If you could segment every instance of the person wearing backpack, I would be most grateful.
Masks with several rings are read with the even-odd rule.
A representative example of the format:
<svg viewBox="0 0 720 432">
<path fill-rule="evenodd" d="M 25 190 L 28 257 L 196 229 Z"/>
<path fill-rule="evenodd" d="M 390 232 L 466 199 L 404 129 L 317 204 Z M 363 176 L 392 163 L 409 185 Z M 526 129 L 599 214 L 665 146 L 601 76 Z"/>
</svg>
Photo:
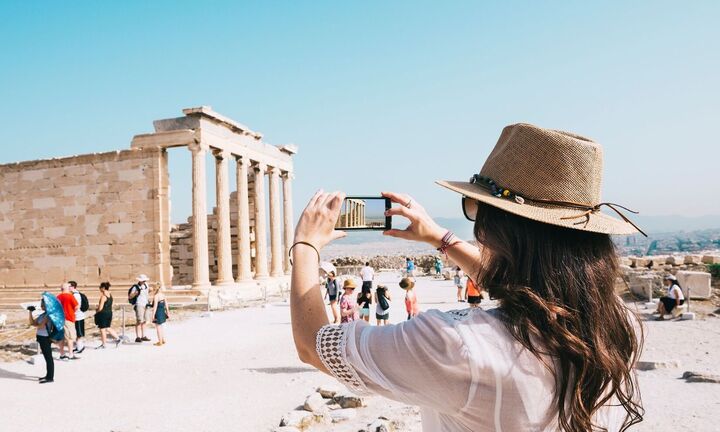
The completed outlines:
<svg viewBox="0 0 720 432">
<path fill-rule="evenodd" d="M 147 283 L 150 279 L 144 274 L 140 274 L 137 279 L 137 283 L 128 290 L 128 301 L 134 308 L 136 319 L 136 323 L 135 327 L 136 337 L 135 342 L 140 343 L 144 341 L 150 341 L 150 339 L 145 336 L 145 326 L 147 319 L 147 315 L 149 300 L 149 292 Z"/>
<path fill-rule="evenodd" d="M 61 287 L 61 293 L 56 296 L 63 309 L 65 319 L 64 326 L 64 340 L 59 344 L 60 352 L 59 360 L 74 360 L 81 358 L 75 354 L 74 345 L 77 338 L 75 325 L 76 317 L 76 313 L 79 309 L 79 303 L 71 292 L 70 283 L 63 283 Z M 67 348 L 67 355 L 65 351 Z"/>
<path fill-rule="evenodd" d="M 36 327 L 36 339 L 40 347 L 44 359 L 46 363 L 46 372 L 45 376 L 39 378 L 39 383 L 42 384 L 54 382 L 54 360 L 52 355 L 52 351 L 50 335 L 48 329 L 49 319 L 46 310 L 45 302 L 43 299 L 40 304 L 42 311 L 37 317 L 32 316 L 35 310 L 35 306 L 29 306 L 28 308 L 30 325 Z"/>
<path fill-rule="evenodd" d="M 376 314 L 377 326 L 388 325 L 390 304 L 391 298 L 386 286 L 384 285 L 378 285 L 374 294 L 373 294 L 376 307 Z"/>
<path fill-rule="evenodd" d="M 89 309 L 89 303 L 86 295 L 78 290 L 76 281 L 71 281 L 67 281 L 71 288 L 71 292 L 78 303 L 79 307 L 75 312 L 75 326 L 77 339 L 73 352 L 78 354 L 83 352 L 85 348 L 84 340 L 85 338 L 85 323 L 86 313 Z"/>
</svg>

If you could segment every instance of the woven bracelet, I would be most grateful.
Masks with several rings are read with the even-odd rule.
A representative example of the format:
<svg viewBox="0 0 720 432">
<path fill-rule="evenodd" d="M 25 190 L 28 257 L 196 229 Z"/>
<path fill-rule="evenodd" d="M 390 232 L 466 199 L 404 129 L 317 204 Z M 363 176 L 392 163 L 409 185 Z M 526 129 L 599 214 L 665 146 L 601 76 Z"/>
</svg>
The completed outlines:
<svg viewBox="0 0 720 432">
<path fill-rule="evenodd" d="M 293 265 L 292 256 L 292 251 L 295 246 L 300 244 L 310 246 L 316 252 L 318 259 L 319 262 L 320 260 L 320 254 L 318 250 L 315 246 L 308 242 L 302 241 L 298 241 L 293 244 L 290 248 L 288 253 L 289 257 L 290 264 Z"/>
<path fill-rule="evenodd" d="M 444 255 L 447 256 L 447 249 L 450 247 L 460 243 L 460 240 L 455 240 L 455 234 L 448 230 L 441 240 L 441 245 L 436 249 Z"/>
</svg>

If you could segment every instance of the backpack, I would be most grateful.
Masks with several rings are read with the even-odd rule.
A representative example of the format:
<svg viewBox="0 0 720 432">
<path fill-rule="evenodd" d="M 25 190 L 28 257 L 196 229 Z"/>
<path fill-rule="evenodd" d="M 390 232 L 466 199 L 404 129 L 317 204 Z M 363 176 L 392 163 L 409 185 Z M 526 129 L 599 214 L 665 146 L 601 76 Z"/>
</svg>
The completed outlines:
<svg viewBox="0 0 720 432">
<path fill-rule="evenodd" d="M 389 308 L 389 303 L 385 296 L 383 295 L 377 295 L 378 301 L 379 306 L 384 310 L 388 310 Z"/>
<path fill-rule="evenodd" d="M 56 328 L 52 322 L 48 319 L 46 326 L 48 332 L 49 338 L 53 341 L 58 342 L 64 340 L 65 337 L 64 332 L 64 328 Z"/>
<path fill-rule="evenodd" d="M 89 310 L 89 302 L 87 297 L 84 293 L 80 292 L 79 294 L 81 299 L 80 306 L 80 311 L 85 312 Z"/>
<path fill-rule="evenodd" d="M 140 289 L 137 285 L 133 285 L 128 291 L 128 301 L 131 305 L 135 305 L 139 296 L 139 293 Z M 138 295 L 132 296 L 133 292 L 133 290 L 137 290 L 138 291 Z"/>
</svg>

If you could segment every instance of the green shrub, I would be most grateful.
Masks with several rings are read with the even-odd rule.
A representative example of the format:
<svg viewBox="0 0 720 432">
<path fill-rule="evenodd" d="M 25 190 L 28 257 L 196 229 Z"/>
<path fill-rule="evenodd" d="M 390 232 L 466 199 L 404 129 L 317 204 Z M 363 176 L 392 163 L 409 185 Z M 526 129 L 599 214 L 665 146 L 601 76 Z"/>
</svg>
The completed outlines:
<svg viewBox="0 0 720 432">
<path fill-rule="evenodd" d="M 720 278 L 720 264 L 715 263 L 717 264 L 707 264 L 708 271 L 710 272 L 713 278 Z"/>
</svg>

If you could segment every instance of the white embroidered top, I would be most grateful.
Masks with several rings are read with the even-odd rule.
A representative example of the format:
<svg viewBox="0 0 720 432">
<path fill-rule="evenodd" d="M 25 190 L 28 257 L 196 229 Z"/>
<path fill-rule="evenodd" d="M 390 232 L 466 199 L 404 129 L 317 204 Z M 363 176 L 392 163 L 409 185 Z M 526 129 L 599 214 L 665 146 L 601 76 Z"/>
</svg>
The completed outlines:
<svg viewBox="0 0 720 432">
<path fill-rule="evenodd" d="M 421 407 L 423 431 L 474 431 L 557 431 L 557 413 L 553 406 L 555 384 L 553 376 L 543 363 L 514 339 L 498 318 L 499 311 L 485 311 L 478 308 L 447 312 L 431 310 L 401 324 L 375 327 L 361 320 L 341 325 L 326 325 L 318 332 L 316 349 L 323 363 L 333 376 L 357 394 L 376 393 L 391 399 Z M 606 406 L 595 416 L 595 423 L 607 427 L 608 431 L 619 431 L 625 416 L 624 408 Z"/>
</svg>

